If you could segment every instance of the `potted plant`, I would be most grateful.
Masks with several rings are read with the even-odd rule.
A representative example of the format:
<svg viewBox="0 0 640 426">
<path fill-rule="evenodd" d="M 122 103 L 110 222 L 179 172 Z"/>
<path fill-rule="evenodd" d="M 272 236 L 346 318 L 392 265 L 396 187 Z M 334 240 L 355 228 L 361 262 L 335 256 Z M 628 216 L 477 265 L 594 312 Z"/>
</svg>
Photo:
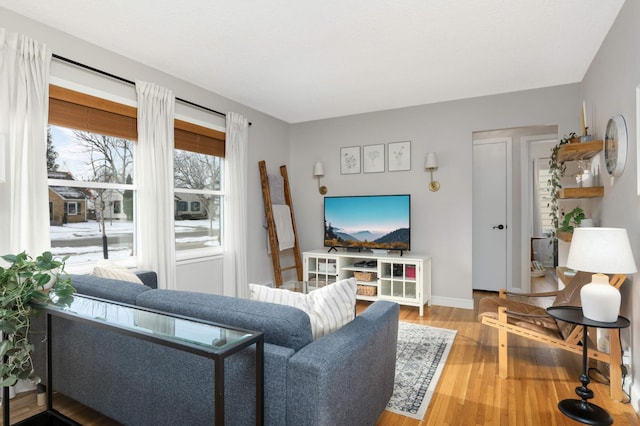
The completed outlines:
<svg viewBox="0 0 640 426">
<path fill-rule="evenodd" d="M 556 232 L 565 232 L 572 233 L 575 227 L 578 227 L 583 219 L 585 219 L 585 213 L 581 207 L 576 207 L 570 212 L 565 214 L 563 218 L 562 224 L 558 228 Z"/>
<path fill-rule="evenodd" d="M 34 309 L 30 304 L 31 301 L 45 302 L 51 297 L 61 299 L 71 296 L 75 291 L 71 284 L 70 278 L 64 271 L 64 266 L 68 256 L 60 260 L 55 260 L 50 252 L 45 252 L 34 259 L 23 252 L 16 255 L 6 255 L 1 258 L 10 265 L 6 267 L 0 266 L 0 330 L 4 338 L 0 343 L 0 352 L 3 362 L 0 366 L 0 386 L 12 386 L 20 379 L 29 380 L 36 384 L 40 382 L 40 378 L 35 374 L 31 357 L 33 346 L 29 341 L 29 334 L 31 319 Z"/>
</svg>

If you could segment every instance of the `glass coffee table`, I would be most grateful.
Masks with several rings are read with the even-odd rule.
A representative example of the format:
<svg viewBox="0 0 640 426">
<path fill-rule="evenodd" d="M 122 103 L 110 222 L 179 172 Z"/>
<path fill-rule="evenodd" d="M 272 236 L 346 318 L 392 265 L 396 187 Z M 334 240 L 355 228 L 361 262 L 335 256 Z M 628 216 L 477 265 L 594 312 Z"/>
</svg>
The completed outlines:
<svg viewBox="0 0 640 426">
<path fill-rule="evenodd" d="M 47 410 L 18 424 L 23 425 L 42 424 L 43 416 L 63 422 L 66 417 L 54 410 L 52 400 L 53 380 L 51 342 L 56 337 L 51 335 L 51 315 L 74 321 L 80 321 L 93 326 L 105 328 L 119 333 L 209 358 L 215 362 L 215 425 L 224 425 L 224 359 L 243 349 L 255 344 L 256 372 L 256 424 L 263 424 L 264 400 L 263 386 L 264 376 L 264 333 L 232 327 L 206 321 L 104 300 L 82 295 L 75 295 L 66 303 L 33 303 L 35 308 L 44 312 L 47 317 L 47 368 L 49 372 L 47 382 Z M 5 404 L 5 418 L 8 418 L 9 406 Z M 67 423 L 54 424 L 78 424 L 69 419 Z"/>
</svg>

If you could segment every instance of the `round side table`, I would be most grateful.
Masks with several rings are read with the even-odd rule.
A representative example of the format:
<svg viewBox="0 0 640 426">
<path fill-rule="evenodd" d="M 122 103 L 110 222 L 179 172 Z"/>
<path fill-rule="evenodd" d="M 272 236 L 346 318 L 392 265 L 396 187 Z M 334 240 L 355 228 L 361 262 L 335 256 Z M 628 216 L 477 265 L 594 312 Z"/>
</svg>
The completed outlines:
<svg viewBox="0 0 640 426">
<path fill-rule="evenodd" d="M 587 401 L 594 397 L 593 391 L 587 388 L 590 381 L 587 368 L 588 356 L 588 335 L 587 331 L 588 327 L 605 328 L 625 328 L 630 326 L 630 321 L 623 317 L 619 316 L 617 321 L 613 322 L 601 322 L 588 319 L 583 316 L 581 307 L 564 306 L 548 307 L 547 310 L 548 314 L 556 319 L 583 326 L 583 372 L 579 379 L 583 386 L 576 387 L 576 394 L 582 399 L 566 399 L 559 402 L 558 406 L 561 412 L 570 418 L 579 422 L 591 425 L 604 426 L 613 424 L 613 419 L 607 411 L 600 407 Z"/>
</svg>

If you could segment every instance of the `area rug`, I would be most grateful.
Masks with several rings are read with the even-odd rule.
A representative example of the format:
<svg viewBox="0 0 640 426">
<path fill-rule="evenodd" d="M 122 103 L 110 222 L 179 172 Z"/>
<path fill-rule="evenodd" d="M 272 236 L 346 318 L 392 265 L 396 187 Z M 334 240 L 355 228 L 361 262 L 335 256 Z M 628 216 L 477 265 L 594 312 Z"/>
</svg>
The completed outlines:
<svg viewBox="0 0 640 426">
<path fill-rule="evenodd" d="M 393 393 L 386 410 L 422 421 L 445 364 L 457 331 L 413 324 L 404 322 L 399 322 L 395 381 Z"/>
</svg>

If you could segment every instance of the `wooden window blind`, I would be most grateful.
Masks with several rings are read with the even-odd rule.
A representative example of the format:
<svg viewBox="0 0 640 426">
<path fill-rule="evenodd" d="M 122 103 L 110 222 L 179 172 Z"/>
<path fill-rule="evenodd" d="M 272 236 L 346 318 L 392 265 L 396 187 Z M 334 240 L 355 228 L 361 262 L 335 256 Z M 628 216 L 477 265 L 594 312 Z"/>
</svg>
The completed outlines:
<svg viewBox="0 0 640 426">
<path fill-rule="evenodd" d="M 55 125 L 87 131 L 95 133 L 137 141 L 137 108 L 56 86 L 51 84 L 50 89 L 49 116 L 49 123 Z M 174 124 L 174 138 L 175 148 L 195 152 L 224 157 L 225 149 L 225 133 L 184 121 L 175 119 Z"/>
</svg>

